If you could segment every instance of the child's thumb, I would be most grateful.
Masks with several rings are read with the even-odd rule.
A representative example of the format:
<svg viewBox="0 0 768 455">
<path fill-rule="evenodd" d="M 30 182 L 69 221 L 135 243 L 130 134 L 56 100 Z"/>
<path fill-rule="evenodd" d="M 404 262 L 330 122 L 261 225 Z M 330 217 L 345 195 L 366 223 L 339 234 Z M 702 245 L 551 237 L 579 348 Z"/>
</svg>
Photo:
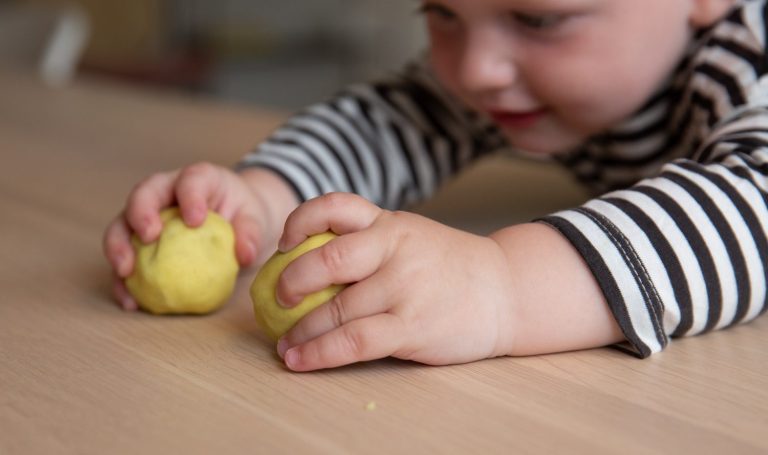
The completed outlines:
<svg viewBox="0 0 768 455">
<path fill-rule="evenodd" d="M 247 267 L 253 264 L 260 254 L 264 244 L 264 240 L 263 226 L 253 217 L 241 212 L 235 215 L 232 220 L 232 224 L 235 234 L 235 251 L 237 259 L 241 267 Z"/>
</svg>

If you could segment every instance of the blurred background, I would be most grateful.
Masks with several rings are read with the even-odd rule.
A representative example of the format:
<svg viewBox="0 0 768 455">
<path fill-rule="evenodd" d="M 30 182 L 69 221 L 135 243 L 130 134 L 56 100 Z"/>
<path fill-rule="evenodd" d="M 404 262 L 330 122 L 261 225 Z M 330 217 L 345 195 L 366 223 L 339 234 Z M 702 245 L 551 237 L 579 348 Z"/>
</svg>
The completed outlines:
<svg viewBox="0 0 768 455">
<path fill-rule="evenodd" d="M 346 84 L 375 77 L 396 69 L 423 50 L 426 42 L 414 0 L 0 0 L 0 57 L 41 59 L 47 79 L 53 84 L 66 84 L 74 72 L 118 79 L 131 84 L 179 90 L 263 106 L 294 109 L 325 98 Z"/>
</svg>

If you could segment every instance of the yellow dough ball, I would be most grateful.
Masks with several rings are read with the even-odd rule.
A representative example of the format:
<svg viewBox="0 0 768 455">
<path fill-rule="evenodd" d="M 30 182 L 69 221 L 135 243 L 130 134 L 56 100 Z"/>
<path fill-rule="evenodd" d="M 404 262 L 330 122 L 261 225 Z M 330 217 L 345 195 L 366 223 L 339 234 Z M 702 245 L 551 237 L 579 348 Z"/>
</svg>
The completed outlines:
<svg viewBox="0 0 768 455">
<path fill-rule="evenodd" d="M 185 225 L 177 208 L 170 208 L 162 211 L 160 216 L 164 226 L 158 241 L 144 245 L 134 234 L 132 241 L 137 256 L 133 274 L 126 279 L 126 286 L 141 308 L 155 314 L 201 314 L 210 312 L 218 308 L 228 300 L 233 291 L 239 269 L 235 254 L 233 229 L 229 222 L 214 212 L 208 212 L 204 224 L 193 229 Z"/>
<path fill-rule="evenodd" d="M 306 296 L 298 305 L 292 308 L 286 308 L 278 304 L 276 298 L 276 288 L 280 274 L 294 259 L 311 250 L 320 247 L 337 236 L 332 231 L 312 236 L 288 252 L 284 253 L 277 252 L 261 267 L 250 288 L 250 292 L 253 303 L 256 320 L 263 330 L 272 338 L 276 340 L 293 327 L 298 320 L 311 311 L 332 298 L 346 286 L 342 285 L 332 285 L 322 290 Z"/>
</svg>

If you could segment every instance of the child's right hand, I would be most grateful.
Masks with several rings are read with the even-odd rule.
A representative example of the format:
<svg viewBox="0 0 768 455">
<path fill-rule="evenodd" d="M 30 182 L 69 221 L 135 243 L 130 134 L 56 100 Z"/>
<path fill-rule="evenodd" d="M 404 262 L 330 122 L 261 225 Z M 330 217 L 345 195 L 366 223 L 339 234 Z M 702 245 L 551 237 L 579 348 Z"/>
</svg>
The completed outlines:
<svg viewBox="0 0 768 455">
<path fill-rule="evenodd" d="M 241 267 L 247 267 L 258 259 L 263 261 L 268 253 L 274 250 L 287 215 L 299 204 L 292 192 L 282 180 L 270 172 L 262 169 L 250 169 L 238 174 L 224 167 L 206 163 L 198 163 L 174 171 L 156 173 L 137 184 L 131 192 L 123 210 L 110 224 L 104 233 L 103 246 L 105 254 L 114 271 L 115 278 L 112 292 L 125 310 L 135 310 L 138 306 L 125 287 L 124 281 L 133 271 L 135 256 L 130 240 L 134 232 L 143 242 L 148 243 L 157 239 L 162 229 L 159 212 L 166 207 L 178 205 L 183 219 L 188 226 L 195 227 L 203 223 L 208 210 L 215 211 L 231 222 L 235 232 L 235 253 Z"/>
</svg>

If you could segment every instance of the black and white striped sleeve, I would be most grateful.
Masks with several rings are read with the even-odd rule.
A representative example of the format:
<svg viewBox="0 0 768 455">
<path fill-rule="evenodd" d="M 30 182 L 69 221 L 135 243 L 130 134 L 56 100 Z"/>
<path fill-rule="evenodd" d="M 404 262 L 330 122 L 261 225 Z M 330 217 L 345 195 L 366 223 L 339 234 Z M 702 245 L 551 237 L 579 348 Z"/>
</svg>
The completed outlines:
<svg viewBox="0 0 768 455">
<path fill-rule="evenodd" d="M 766 290 L 768 250 L 768 221 L 766 173 L 768 169 L 768 142 L 762 149 L 732 153 L 719 162 L 705 164 L 683 159 L 667 165 L 659 176 L 644 180 L 629 189 L 611 192 L 576 209 L 560 212 L 544 219 L 567 236 L 584 257 L 596 277 L 617 320 L 632 349 L 643 357 L 662 350 L 668 344 L 668 337 L 694 335 L 751 320 L 766 311 Z"/>
<path fill-rule="evenodd" d="M 329 101 L 311 106 L 291 118 L 237 165 L 240 169 L 252 166 L 268 168 L 280 175 L 293 187 L 302 201 L 333 191 L 354 192 L 385 208 L 396 209 L 405 207 L 431 195 L 440 184 L 480 156 L 501 146 L 504 140 L 494 127 L 475 114 L 459 105 L 443 92 L 422 61 L 408 66 L 402 74 L 382 82 L 351 86 Z"/>
<path fill-rule="evenodd" d="M 705 57 L 717 56 L 709 62 L 699 62 L 691 81 L 694 88 L 690 99 L 708 101 L 696 104 L 706 110 L 705 134 L 699 147 L 687 156 L 667 163 L 655 176 L 641 180 L 629 188 L 608 193 L 577 208 L 556 213 L 541 219 L 563 233 L 582 254 L 602 289 L 632 351 L 643 357 L 662 350 L 671 337 L 695 335 L 749 321 L 764 313 L 768 307 L 768 79 L 765 66 L 762 1 L 744 26 L 759 24 L 761 37 L 748 44 L 738 42 L 739 36 L 716 44 L 718 52 L 705 51 Z M 691 122 L 685 128 L 700 128 Z"/>
</svg>

